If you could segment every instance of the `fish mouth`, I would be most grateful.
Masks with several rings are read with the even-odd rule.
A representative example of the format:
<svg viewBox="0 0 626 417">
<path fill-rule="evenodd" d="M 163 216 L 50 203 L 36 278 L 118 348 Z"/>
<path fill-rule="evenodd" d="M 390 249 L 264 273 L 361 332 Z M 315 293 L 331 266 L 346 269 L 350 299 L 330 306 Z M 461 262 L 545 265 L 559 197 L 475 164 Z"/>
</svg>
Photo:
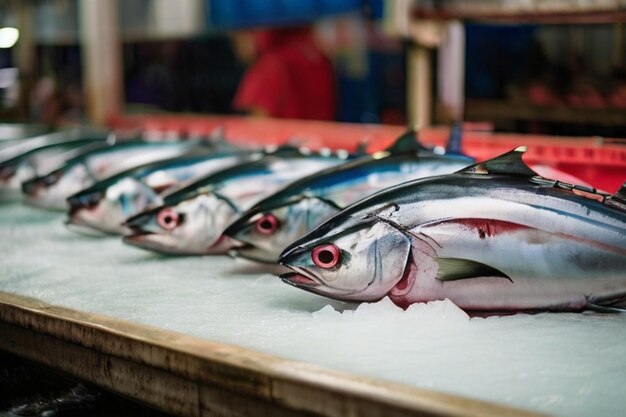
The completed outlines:
<svg viewBox="0 0 626 417">
<path fill-rule="evenodd" d="M 242 241 L 234 240 L 241 245 L 236 247 L 234 251 L 235 256 L 245 259 L 261 263 L 274 264 L 278 263 L 278 257 L 277 255 L 261 249 L 254 245 Z"/>
<path fill-rule="evenodd" d="M 284 282 L 288 284 L 297 288 L 308 290 L 314 292 L 316 292 L 312 290 L 322 285 L 321 284 L 309 277 L 305 275 L 295 272 L 288 272 L 280 275 L 280 279 Z"/>
<path fill-rule="evenodd" d="M 90 223 L 85 221 L 80 217 L 75 215 L 71 215 L 66 218 L 64 222 L 67 228 L 83 235 L 92 236 L 96 236 L 101 237 L 107 235 L 105 231 L 95 228 Z"/>
<path fill-rule="evenodd" d="M 139 230 L 123 237 L 122 241 L 126 244 L 142 249 L 151 251 L 166 255 L 184 256 L 227 255 L 229 251 L 237 249 L 236 242 L 227 236 L 221 235 L 209 248 L 205 248 L 181 245 L 174 239 L 166 235 L 151 232 L 143 230 Z"/>
<path fill-rule="evenodd" d="M 26 196 L 33 197 L 37 197 L 42 189 L 44 188 L 44 186 L 41 182 L 41 181 L 33 179 L 34 180 L 29 180 L 22 183 L 22 191 Z"/>
<path fill-rule="evenodd" d="M 72 230 L 74 230 L 84 234 L 101 234 L 114 236 L 127 233 L 131 230 L 120 224 L 117 228 L 90 215 L 94 208 L 93 207 L 77 206 L 70 206 L 67 217 L 65 221 L 66 226 Z"/>
<path fill-rule="evenodd" d="M 300 289 L 322 296 L 339 300 L 349 300 L 351 295 L 359 291 L 346 291 L 331 287 L 323 283 L 320 279 L 310 272 L 305 270 L 305 269 L 293 266 L 288 266 L 294 271 L 292 272 L 284 273 L 279 276 L 283 282 Z"/>
<path fill-rule="evenodd" d="M 175 255 L 179 254 L 174 251 L 173 248 L 167 247 L 153 238 L 158 235 L 157 234 L 150 232 L 138 230 L 129 235 L 123 236 L 122 241 L 126 244 L 136 247 L 140 249 L 147 250 L 161 254 L 168 255 Z"/>
</svg>

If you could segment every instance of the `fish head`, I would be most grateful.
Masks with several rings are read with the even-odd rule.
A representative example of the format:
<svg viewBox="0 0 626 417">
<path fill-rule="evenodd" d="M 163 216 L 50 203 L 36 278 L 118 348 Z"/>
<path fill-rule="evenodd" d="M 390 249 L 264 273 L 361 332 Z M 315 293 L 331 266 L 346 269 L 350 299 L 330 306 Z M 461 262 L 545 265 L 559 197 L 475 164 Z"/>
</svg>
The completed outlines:
<svg viewBox="0 0 626 417">
<path fill-rule="evenodd" d="M 298 288 L 339 300 L 366 301 L 375 301 L 387 295 L 404 276 L 410 261 L 411 239 L 408 235 L 392 224 L 376 217 L 360 219 L 335 228 L 336 216 L 285 250 L 278 261 L 295 272 L 281 275 L 283 281 Z"/>
<path fill-rule="evenodd" d="M 122 224 L 130 217 L 142 212 L 151 206 L 161 204 L 161 200 L 157 193 L 140 181 L 131 177 L 125 177 L 120 179 L 116 179 L 111 183 L 104 181 L 81 191 L 68 198 L 69 209 L 67 223 L 72 225 L 83 226 L 103 232 L 113 234 L 127 234 L 131 231 Z"/>
<path fill-rule="evenodd" d="M 32 205 L 46 208 L 62 210 L 66 209 L 67 205 L 66 201 L 68 197 L 93 184 L 95 180 L 85 165 L 81 164 L 73 164 L 53 171 L 45 175 L 26 181 L 22 185 L 22 189 L 25 195 L 25 201 Z"/>
<path fill-rule="evenodd" d="M 339 212 L 339 208 L 332 203 L 316 197 L 302 196 L 272 207 L 262 205 L 253 208 L 243 215 L 226 230 L 225 234 L 244 244 L 235 250 L 237 255 L 245 258 L 263 262 L 275 263 L 283 250 L 293 242 L 302 237 L 324 221 Z"/>
<path fill-rule="evenodd" d="M 203 193 L 175 203 L 163 205 L 132 217 L 127 220 L 125 224 L 132 232 L 124 238 L 125 243 L 162 253 L 177 254 L 204 254 L 225 253 L 233 247 L 232 240 L 223 236 L 222 232 L 237 215 L 237 209 L 229 201 L 214 193 Z"/>
</svg>

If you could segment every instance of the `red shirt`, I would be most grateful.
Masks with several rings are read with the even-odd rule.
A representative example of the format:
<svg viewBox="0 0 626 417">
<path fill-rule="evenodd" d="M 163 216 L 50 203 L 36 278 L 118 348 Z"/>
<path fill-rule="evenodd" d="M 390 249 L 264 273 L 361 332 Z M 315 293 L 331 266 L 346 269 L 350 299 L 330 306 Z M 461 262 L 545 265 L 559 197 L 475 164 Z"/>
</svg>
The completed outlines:
<svg viewBox="0 0 626 417">
<path fill-rule="evenodd" d="M 273 117 L 304 119 L 332 120 L 335 116 L 335 86 L 332 66 L 329 60 L 315 44 L 308 30 L 283 29 L 264 32 L 257 36 L 258 59 L 248 70 L 244 76 L 234 100 L 234 106 L 242 111 L 260 107 Z"/>
</svg>

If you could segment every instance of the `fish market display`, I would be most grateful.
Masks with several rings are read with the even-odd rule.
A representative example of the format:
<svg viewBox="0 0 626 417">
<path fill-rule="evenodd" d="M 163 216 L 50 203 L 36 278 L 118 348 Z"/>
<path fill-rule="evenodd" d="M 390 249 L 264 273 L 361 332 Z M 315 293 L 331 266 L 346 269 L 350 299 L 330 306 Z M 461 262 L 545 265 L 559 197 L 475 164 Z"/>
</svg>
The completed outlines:
<svg viewBox="0 0 626 417">
<path fill-rule="evenodd" d="M 151 207 L 163 204 L 161 193 L 165 192 L 175 185 L 196 179 L 209 174 L 246 161 L 252 157 L 251 152 L 239 151 L 229 151 L 225 152 L 217 152 L 201 155 L 179 157 L 163 161 L 159 161 L 128 170 L 99 182 L 68 198 L 69 207 L 68 224 L 83 226 L 107 233 L 121 234 L 130 232 L 122 224 L 126 219 Z"/>
<path fill-rule="evenodd" d="M 96 182 L 134 167 L 151 162 L 183 155 L 196 149 L 206 147 L 196 142 L 148 142 L 135 140 L 118 143 L 112 146 L 83 153 L 65 162 L 62 167 L 47 174 L 22 183 L 22 189 L 25 194 L 25 201 L 29 204 L 45 208 L 63 210 L 67 207 L 67 198 L 85 188 L 92 186 Z"/>
<path fill-rule="evenodd" d="M 521 159 L 523 147 L 496 158 L 472 166 L 453 174 L 412 181 L 380 192 L 349 207 L 285 250 L 279 261 L 294 271 L 281 277 L 286 283 L 315 293 L 342 300 L 373 301 L 388 295 L 399 306 L 447 298 L 466 310 L 499 312 L 535 310 L 578 311 L 588 308 L 611 309 L 623 306 L 626 300 L 626 184 L 614 195 L 538 176 Z"/>
<path fill-rule="evenodd" d="M 315 155 L 292 148 L 282 148 L 276 152 L 263 156 L 259 159 L 230 168 L 209 176 L 172 194 L 166 195 L 162 206 L 130 218 L 125 224 L 135 232 L 124 238 L 124 242 L 143 248 L 165 253 L 180 254 L 213 254 L 224 253 L 233 247 L 234 242 L 222 234 L 226 227 L 244 210 L 249 208 L 263 197 L 277 190 L 289 182 L 332 166 L 346 162 L 343 158 L 333 155 L 327 156 Z"/>
<path fill-rule="evenodd" d="M 97 149 L 108 146 L 103 136 L 98 138 L 87 138 L 72 140 L 66 142 L 52 143 L 24 152 L 19 155 L 0 163 L 0 190 L 6 190 L 19 191 L 23 182 L 38 176 L 44 175 L 60 167 L 68 160 L 83 152 L 93 149 Z"/>
<path fill-rule="evenodd" d="M 452 173 L 474 162 L 471 158 L 458 155 L 437 154 L 421 146 L 416 140 L 414 132 L 410 132 L 398 138 L 395 144 L 385 151 L 325 170 L 294 182 L 257 203 L 232 224 L 224 233 L 245 245 L 236 248 L 237 255 L 257 261 L 273 263 L 277 262 L 279 255 L 289 244 L 303 236 L 350 204 L 385 188 L 410 180 L 430 176 Z"/>
</svg>

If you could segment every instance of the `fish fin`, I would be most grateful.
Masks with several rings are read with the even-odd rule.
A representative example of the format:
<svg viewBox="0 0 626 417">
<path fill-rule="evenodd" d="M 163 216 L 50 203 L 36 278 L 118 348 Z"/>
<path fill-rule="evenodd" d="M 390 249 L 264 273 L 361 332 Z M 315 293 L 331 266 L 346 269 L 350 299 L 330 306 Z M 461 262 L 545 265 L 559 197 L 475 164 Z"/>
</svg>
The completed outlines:
<svg viewBox="0 0 626 417">
<path fill-rule="evenodd" d="M 417 131 L 413 129 L 409 129 L 395 140 L 394 143 L 384 150 L 392 154 L 396 154 L 410 152 L 416 152 L 426 150 L 426 149 L 419 141 L 417 137 Z"/>
<path fill-rule="evenodd" d="M 539 175 L 535 172 L 523 161 L 522 156 L 527 149 L 524 145 L 513 150 L 488 160 L 467 167 L 457 172 L 461 174 L 465 173 L 470 174 L 495 174 L 517 176 L 534 177 Z"/>
<path fill-rule="evenodd" d="M 446 149 L 446 154 L 463 155 L 461 148 L 462 148 L 462 137 L 463 139 L 462 124 L 460 123 L 455 123 L 451 128 Z"/>
<path fill-rule="evenodd" d="M 437 279 L 444 281 L 452 281 L 462 279 L 485 277 L 501 277 L 513 282 L 509 276 L 497 269 L 483 263 L 467 259 L 457 258 L 438 258 L 439 270 L 437 274 Z"/>
<path fill-rule="evenodd" d="M 368 154 L 368 150 L 369 142 L 370 144 L 369 138 L 364 138 L 363 140 L 359 141 L 355 150 L 351 155 L 352 157 L 367 156 Z"/>
<path fill-rule="evenodd" d="M 626 182 L 625 182 L 616 193 L 614 196 L 616 198 L 626 203 Z"/>
<path fill-rule="evenodd" d="M 603 313 L 626 313 L 626 308 L 620 307 L 606 306 L 593 303 L 589 301 L 587 301 L 587 309 Z"/>
</svg>

